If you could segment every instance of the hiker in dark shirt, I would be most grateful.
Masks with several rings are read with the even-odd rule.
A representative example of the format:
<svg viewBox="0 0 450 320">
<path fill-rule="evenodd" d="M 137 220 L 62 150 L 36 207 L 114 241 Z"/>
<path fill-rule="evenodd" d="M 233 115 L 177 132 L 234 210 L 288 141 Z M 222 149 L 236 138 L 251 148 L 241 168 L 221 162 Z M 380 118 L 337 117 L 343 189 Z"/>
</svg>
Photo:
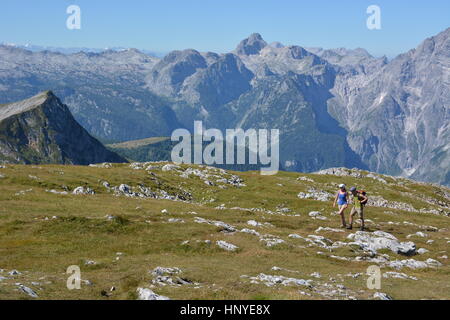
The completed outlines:
<svg viewBox="0 0 450 320">
<path fill-rule="evenodd" d="M 354 187 L 353 186 L 350 190 L 351 194 L 351 201 L 353 204 L 352 211 L 351 209 L 349 220 L 349 225 L 347 229 L 351 230 L 353 226 L 353 219 L 355 214 L 358 213 L 360 217 L 361 221 L 361 225 L 360 230 L 363 231 L 365 226 L 364 219 L 364 207 L 368 200 L 367 196 L 366 196 L 364 191 L 359 191 Z"/>
</svg>

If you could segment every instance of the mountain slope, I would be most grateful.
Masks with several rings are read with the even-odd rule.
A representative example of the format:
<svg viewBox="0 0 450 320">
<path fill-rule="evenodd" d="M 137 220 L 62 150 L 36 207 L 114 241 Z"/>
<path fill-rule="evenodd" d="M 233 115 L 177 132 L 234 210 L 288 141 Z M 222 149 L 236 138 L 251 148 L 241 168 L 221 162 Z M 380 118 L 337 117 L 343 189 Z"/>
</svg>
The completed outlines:
<svg viewBox="0 0 450 320">
<path fill-rule="evenodd" d="M 449 217 L 450 192 L 448 188 L 356 170 L 335 169 L 313 174 L 281 172 L 273 176 L 262 176 L 257 172 L 232 172 L 204 166 L 189 165 L 175 166 L 167 162 L 125 164 L 100 164 L 96 166 L 44 165 L 36 166 L 10 165 L 0 166 L 0 299 L 33 299 L 20 289 L 19 283 L 35 291 L 39 299 L 135 299 L 139 297 L 137 288 L 146 288 L 172 299 L 295 299 L 379 299 L 379 291 L 394 299 L 449 299 L 450 245 Z M 360 233 L 358 221 L 352 230 L 339 229 L 340 220 L 332 203 L 339 182 L 367 190 L 370 202 L 365 210 L 367 232 Z M 67 290 L 67 267 L 79 265 L 83 279 L 80 290 Z M 368 266 L 380 266 L 381 290 L 367 288 Z"/>
<path fill-rule="evenodd" d="M 0 159 L 7 162 L 20 163 L 44 163 L 87 164 L 102 162 L 124 162 L 125 160 L 116 154 L 108 150 L 75 121 L 67 107 L 51 92 L 47 91 L 25 100 L 0 106 Z"/>
<path fill-rule="evenodd" d="M 399 56 L 374 73 L 359 78 L 359 84 L 356 88 L 352 79 L 339 78 L 333 92 L 335 96 L 329 103 L 331 112 L 349 132 L 348 140 L 352 149 L 361 156 L 364 162 L 374 171 L 411 177 L 421 180 L 435 181 L 444 184 L 450 184 L 450 155 L 448 151 L 450 145 L 450 28 L 436 36 L 426 40 L 415 49 Z"/>
</svg>

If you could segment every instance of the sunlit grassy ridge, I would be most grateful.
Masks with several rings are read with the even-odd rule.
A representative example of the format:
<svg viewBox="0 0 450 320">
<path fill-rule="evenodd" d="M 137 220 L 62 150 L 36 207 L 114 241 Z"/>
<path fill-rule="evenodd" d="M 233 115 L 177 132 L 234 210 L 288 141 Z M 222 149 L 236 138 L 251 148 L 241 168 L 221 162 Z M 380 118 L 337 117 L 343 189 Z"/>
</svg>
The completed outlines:
<svg viewBox="0 0 450 320">
<path fill-rule="evenodd" d="M 322 299 L 327 298 L 306 287 L 254 284 L 242 275 L 253 277 L 261 273 L 314 280 L 318 288 L 325 283 L 345 285 L 347 294 L 359 299 L 372 298 L 375 291 L 385 292 L 396 299 L 450 299 L 450 270 L 447 260 L 441 257 L 450 254 L 449 216 L 376 207 L 366 207 L 369 231 L 381 230 L 393 234 L 401 241 L 415 241 L 417 248 L 429 249 L 427 254 L 405 257 L 384 250 L 393 260 L 411 258 L 422 261 L 431 258 L 442 262 L 442 267 L 417 270 L 404 268 L 400 271 L 419 280 L 383 279 L 381 290 L 369 290 L 366 285 L 366 269 L 372 263 L 336 260 L 329 255 L 351 258 L 365 255 L 362 251 L 351 246 L 330 250 L 308 245 L 304 240 L 288 237 L 294 233 L 302 236 L 321 235 L 333 241 L 344 241 L 352 231 L 314 233 L 318 227 L 338 228 L 339 221 L 331 202 L 297 198 L 298 193 L 314 188 L 334 194 L 338 183 L 355 185 L 368 191 L 369 196 L 382 196 L 385 200 L 408 203 L 416 209 L 443 209 L 439 205 L 430 203 L 429 199 L 448 203 L 449 189 L 386 177 L 387 185 L 374 179 L 280 172 L 273 176 L 261 176 L 258 171 L 233 173 L 243 179 L 244 186 L 216 183 L 211 186 L 198 176 L 181 177 L 186 165 L 179 170 L 161 171 L 162 163 L 149 169 L 134 169 L 128 164 L 115 164 L 108 168 L 79 166 L 46 165 L 38 166 L 8 165 L 0 170 L 0 251 L 0 280 L 0 299 L 29 299 L 26 294 L 16 289 L 19 282 L 35 290 L 40 299 L 135 299 L 137 287 L 151 287 L 151 270 L 158 266 L 179 268 L 183 271 L 180 276 L 200 285 L 172 286 L 155 286 L 151 290 L 174 299 Z M 140 184 L 155 192 L 165 190 L 170 195 L 191 193 L 192 200 L 184 201 L 128 197 L 116 194 L 103 185 L 106 180 L 112 187 L 127 183 L 135 192 Z M 270 247 L 254 235 L 241 232 L 224 233 L 221 227 L 194 222 L 197 217 L 228 223 L 239 230 L 246 228 L 283 239 L 284 243 Z M 93 285 L 82 284 L 81 290 L 67 290 L 65 269 L 71 265 L 80 265 L 83 280 L 89 280 Z M 218 240 L 224 240 L 240 248 L 234 252 L 225 251 L 214 244 Z M 71 192 L 80 185 L 92 188 L 96 195 L 75 195 Z M 328 220 L 315 220 L 307 215 L 312 211 L 320 211 Z M 407 239 L 407 235 L 424 231 L 428 237 Z M 425 231 L 418 226 L 435 226 L 439 231 Z M 248 224 L 249 219 L 265 224 L 256 228 Z M 363 273 L 358 278 L 345 277 L 349 273 Z M 22 274 L 14 276 L 7 275 L 14 268 Z M 270 270 L 275 266 L 296 272 Z M 320 272 L 320 280 L 310 276 L 314 272 Z M 314 181 L 296 180 L 300 175 Z M 211 169 L 214 174 L 223 175 L 218 169 Z M 95 265 L 85 265 L 88 260 L 96 261 Z M 168 221 L 181 218 L 185 223 Z M 108 298 L 100 294 L 103 290 L 108 292 Z M 382 272 L 396 270 L 383 267 Z M 49 191 L 64 192 L 69 194 L 55 194 Z"/>
<path fill-rule="evenodd" d="M 160 142 L 165 141 L 169 139 L 168 137 L 150 137 L 152 138 L 148 138 L 130 141 L 119 143 L 112 144 L 108 145 L 109 147 L 114 148 L 128 148 L 132 149 L 151 144 L 154 144 Z"/>
</svg>

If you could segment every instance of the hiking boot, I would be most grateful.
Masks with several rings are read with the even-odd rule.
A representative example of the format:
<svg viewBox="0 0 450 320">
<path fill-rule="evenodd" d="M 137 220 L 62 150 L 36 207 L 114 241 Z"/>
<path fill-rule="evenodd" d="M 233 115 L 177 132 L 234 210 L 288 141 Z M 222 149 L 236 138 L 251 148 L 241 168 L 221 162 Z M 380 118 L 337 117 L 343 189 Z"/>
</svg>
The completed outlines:
<svg viewBox="0 0 450 320">
<path fill-rule="evenodd" d="M 364 231 L 365 229 L 364 225 L 363 227 L 362 225 L 360 228 L 360 231 Z"/>
<path fill-rule="evenodd" d="M 352 225 L 350 225 L 346 227 L 346 229 L 351 230 L 352 230 Z"/>
</svg>

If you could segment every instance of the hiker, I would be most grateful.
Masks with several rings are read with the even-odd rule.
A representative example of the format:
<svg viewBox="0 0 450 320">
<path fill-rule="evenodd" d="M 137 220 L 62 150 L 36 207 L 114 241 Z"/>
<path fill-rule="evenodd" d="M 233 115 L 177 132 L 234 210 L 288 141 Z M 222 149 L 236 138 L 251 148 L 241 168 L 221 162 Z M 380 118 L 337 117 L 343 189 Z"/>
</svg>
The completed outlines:
<svg viewBox="0 0 450 320">
<path fill-rule="evenodd" d="M 346 224 L 344 212 L 345 210 L 348 206 L 348 197 L 349 195 L 346 189 L 346 188 L 345 184 L 340 184 L 339 186 L 339 190 L 336 195 L 333 205 L 334 208 L 338 203 L 339 212 L 341 219 L 342 225 L 341 223 L 341 228 L 345 228 Z"/>
<path fill-rule="evenodd" d="M 350 189 L 351 195 L 351 200 L 353 204 L 352 211 L 351 209 L 349 220 L 350 225 L 346 228 L 350 230 L 351 230 L 353 225 L 353 218 L 356 213 L 358 213 L 360 217 L 361 221 L 361 225 L 360 230 L 363 231 L 365 226 L 364 223 L 364 217 L 363 213 L 365 204 L 367 203 L 368 199 L 365 192 L 363 191 L 358 191 L 355 186 Z"/>
</svg>

